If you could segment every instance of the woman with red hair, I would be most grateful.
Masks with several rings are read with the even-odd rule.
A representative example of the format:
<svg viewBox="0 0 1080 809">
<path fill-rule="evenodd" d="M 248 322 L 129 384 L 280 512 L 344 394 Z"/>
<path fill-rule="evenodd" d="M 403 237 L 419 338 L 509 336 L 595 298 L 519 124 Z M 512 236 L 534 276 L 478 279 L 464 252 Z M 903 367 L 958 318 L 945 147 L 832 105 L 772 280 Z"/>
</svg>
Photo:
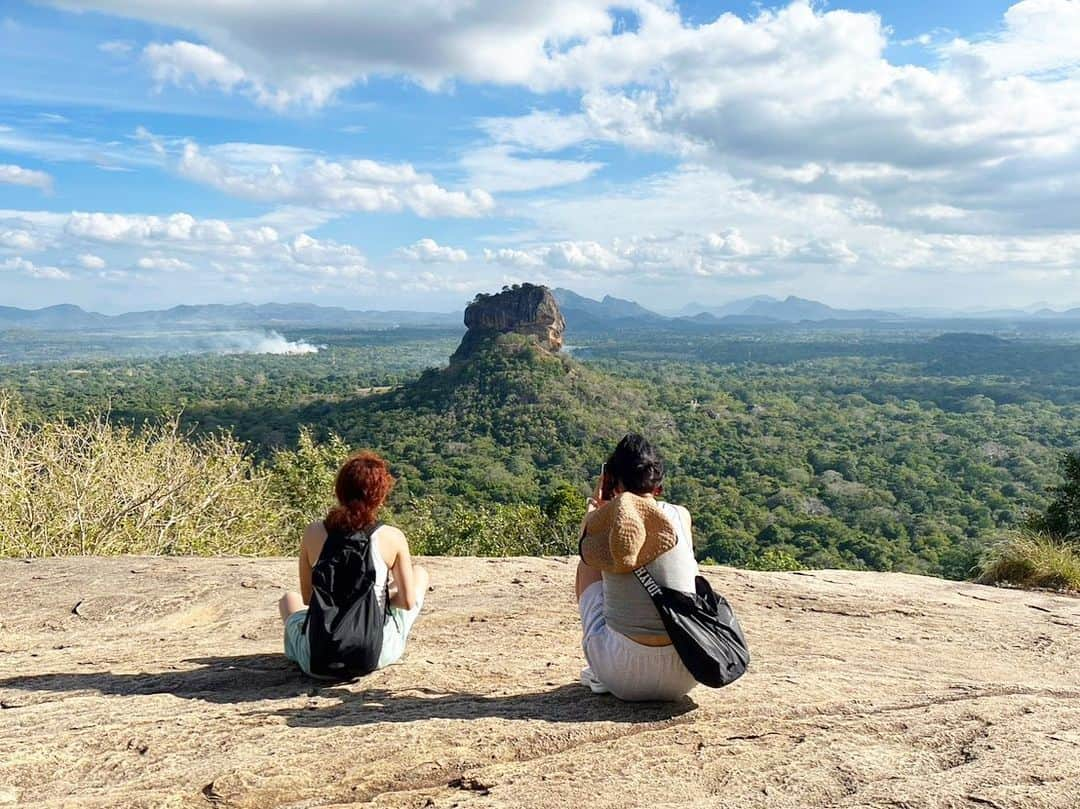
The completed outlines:
<svg viewBox="0 0 1080 809">
<path fill-rule="evenodd" d="M 427 569 L 413 563 L 406 537 L 398 528 L 378 522 L 377 515 L 395 483 L 385 460 L 373 452 L 364 451 L 351 456 L 338 471 L 335 483 L 335 495 L 338 503 L 323 520 L 314 522 L 307 527 L 303 537 L 299 557 L 300 592 L 288 592 L 280 600 L 279 607 L 285 626 L 285 654 L 311 676 L 311 649 L 305 629 L 308 605 L 312 597 L 312 571 L 318 561 L 329 536 L 353 536 L 361 532 L 370 538 L 371 561 L 375 574 L 375 592 L 379 607 L 385 614 L 378 668 L 392 664 L 402 656 L 408 634 L 420 611 L 429 581 Z"/>
</svg>

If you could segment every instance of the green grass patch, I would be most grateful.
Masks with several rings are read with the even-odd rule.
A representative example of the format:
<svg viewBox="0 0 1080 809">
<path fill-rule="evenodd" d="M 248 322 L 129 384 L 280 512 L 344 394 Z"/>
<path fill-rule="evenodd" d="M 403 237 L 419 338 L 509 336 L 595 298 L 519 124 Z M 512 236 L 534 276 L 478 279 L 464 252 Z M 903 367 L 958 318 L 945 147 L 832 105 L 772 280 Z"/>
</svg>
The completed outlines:
<svg viewBox="0 0 1080 809">
<path fill-rule="evenodd" d="M 1018 532 L 1003 537 L 989 548 L 980 564 L 980 574 L 976 581 L 986 584 L 1006 584 L 1028 588 L 1042 588 L 1080 592 L 1080 545 L 1047 535 L 1033 532 Z"/>
</svg>

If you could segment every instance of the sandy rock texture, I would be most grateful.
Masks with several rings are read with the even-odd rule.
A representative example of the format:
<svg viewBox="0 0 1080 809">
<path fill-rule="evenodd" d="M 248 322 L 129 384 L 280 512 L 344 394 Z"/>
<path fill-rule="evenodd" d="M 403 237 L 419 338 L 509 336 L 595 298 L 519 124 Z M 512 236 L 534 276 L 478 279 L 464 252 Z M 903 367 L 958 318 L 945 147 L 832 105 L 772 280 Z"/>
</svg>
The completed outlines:
<svg viewBox="0 0 1080 809">
<path fill-rule="evenodd" d="M 580 687 L 579 623 L 572 597 L 572 559 L 429 559 L 434 585 L 403 663 L 351 684 L 323 686 L 306 679 L 283 658 L 275 599 L 296 576 L 293 560 L 139 558 L 0 561 L 0 805 L 51 807 L 720 807 L 1059 808 L 1080 807 L 1080 601 L 1062 596 L 1009 591 L 910 576 L 829 571 L 790 575 L 707 569 L 713 585 L 728 596 L 742 619 L 755 656 L 751 672 L 728 690 L 697 689 L 682 703 L 629 705 Z"/>
</svg>

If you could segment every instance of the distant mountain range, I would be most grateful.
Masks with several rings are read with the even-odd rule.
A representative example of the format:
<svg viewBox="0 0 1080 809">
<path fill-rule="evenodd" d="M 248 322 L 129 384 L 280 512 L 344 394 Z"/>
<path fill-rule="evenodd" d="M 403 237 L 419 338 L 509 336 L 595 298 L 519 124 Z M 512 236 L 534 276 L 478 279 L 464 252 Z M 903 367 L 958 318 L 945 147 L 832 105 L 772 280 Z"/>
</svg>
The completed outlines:
<svg viewBox="0 0 1080 809">
<path fill-rule="evenodd" d="M 601 326 L 615 321 L 626 320 L 633 320 L 639 323 L 665 321 L 666 317 L 643 307 L 635 302 L 606 295 L 599 301 L 585 297 L 567 289 L 558 288 L 551 290 L 570 327 Z"/>
<path fill-rule="evenodd" d="M 461 325 L 461 314 L 405 311 L 361 311 L 303 303 L 285 304 L 234 304 L 180 305 L 169 309 L 132 312 L 111 316 L 85 310 L 75 305 L 60 305 L 31 310 L 0 306 L 0 329 L 20 328 L 58 331 L 172 329 L 300 328 L 384 328 L 432 326 L 452 327 Z"/>
<path fill-rule="evenodd" d="M 912 321 L 976 320 L 1042 322 L 1080 321 L 1080 307 L 1059 312 L 1047 308 L 955 311 L 942 309 L 903 309 L 895 311 L 835 308 L 821 302 L 793 296 L 782 299 L 762 295 L 749 297 L 718 306 L 689 305 L 672 316 L 662 315 L 635 302 L 608 295 L 597 301 L 564 288 L 552 290 L 571 330 L 590 331 L 608 329 L 615 325 L 694 329 L 762 327 L 807 323 L 825 324 L 829 322 L 902 323 Z M 272 304 L 234 304 L 182 305 L 163 310 L 140 311 L 108 316 L 66 304 L 30 310 L 0 305 L 0 330 L 25 329 L 48 331 L 283 328 L 330 328 L 382 329 L 405 327 L 462 328 L 460 313 L 357 310 L 304 303 Z"/>
<path fill-rule="evenodd" d="M 817 301 L 791 296 L 781 300 L 768 296 L 755 296 L 750 298 L 738 300 L 719 307 L 689 307 L 689 311 L 683 310 L 688 315 L 713 317 L 717 319 L 738 318 L 744 322 L 753 320 L 791 322 L 837 320 L 892 320 L 903 319 L 900 315 L 886 311 L 863 309 L 858 310 L 838 309 Z"/>
</svg>

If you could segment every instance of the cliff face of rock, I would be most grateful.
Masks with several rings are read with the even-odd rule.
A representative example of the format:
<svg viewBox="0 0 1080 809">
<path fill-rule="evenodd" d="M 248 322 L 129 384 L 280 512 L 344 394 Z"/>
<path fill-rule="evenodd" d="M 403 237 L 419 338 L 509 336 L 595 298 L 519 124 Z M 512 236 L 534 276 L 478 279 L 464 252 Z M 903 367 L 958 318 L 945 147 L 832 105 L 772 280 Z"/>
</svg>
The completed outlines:
<svg viewBox="0 0 1080 809">
<path fill-rule="evenodd" d="M 541 348 L 553 353 L 558 352 L 562 348 L 565 328 L 565 320 L 552 293 L 547 287 L 529 284 L 523 284 L 492 295 L 480 295 L 465 309 L 464 322 L 468 330 L 451 360 L 460 361 L 470 356 L 486 341 L 501 334 L 515 333 L 535 337 Z"/>
</svg>

